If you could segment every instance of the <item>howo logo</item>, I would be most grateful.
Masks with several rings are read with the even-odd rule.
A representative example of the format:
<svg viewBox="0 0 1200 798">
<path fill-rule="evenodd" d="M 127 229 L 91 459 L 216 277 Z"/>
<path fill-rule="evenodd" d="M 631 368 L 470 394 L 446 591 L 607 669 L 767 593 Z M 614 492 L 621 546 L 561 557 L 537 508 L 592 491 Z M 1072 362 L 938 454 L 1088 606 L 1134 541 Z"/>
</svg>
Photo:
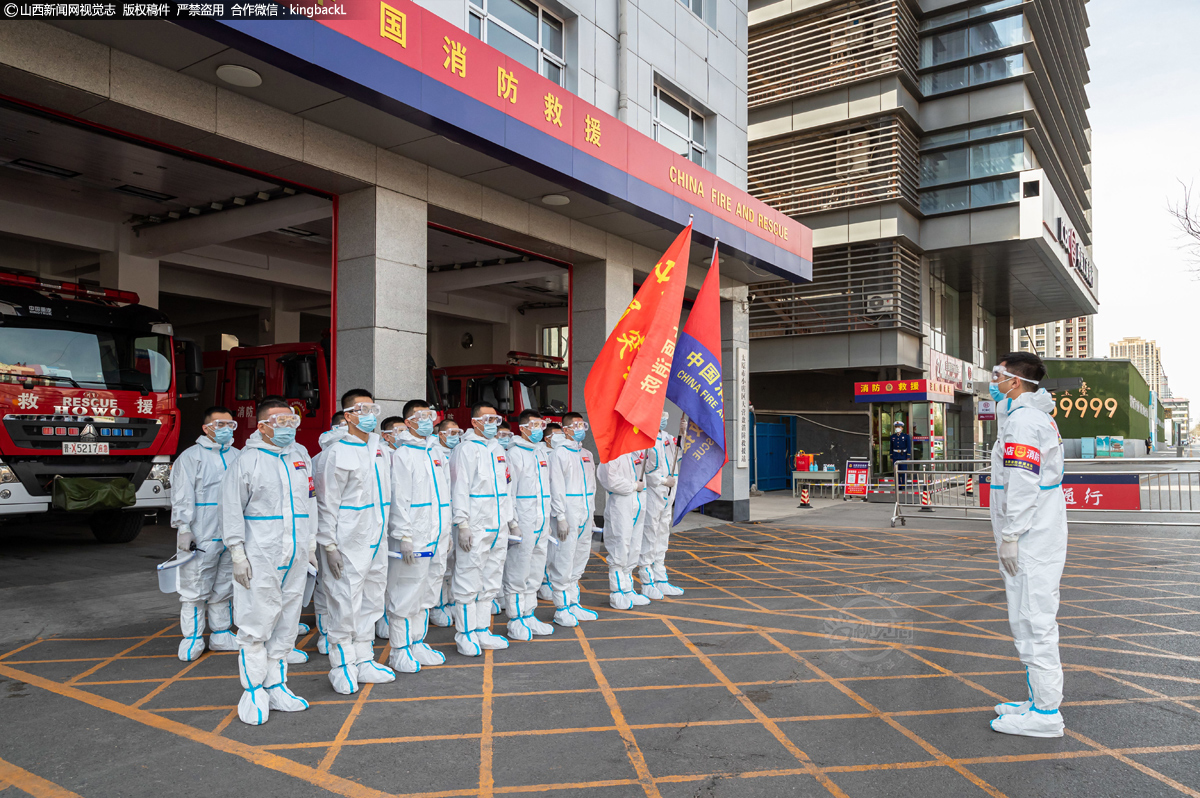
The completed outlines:
<svg viewBox="0 0 1200 798">
<path fill-rule="evenodd" d="M 94 440 L 98 437 L 94 427 L 89 423 L 84 426 L 80 435 L 81 440 Z"/>
</svg>

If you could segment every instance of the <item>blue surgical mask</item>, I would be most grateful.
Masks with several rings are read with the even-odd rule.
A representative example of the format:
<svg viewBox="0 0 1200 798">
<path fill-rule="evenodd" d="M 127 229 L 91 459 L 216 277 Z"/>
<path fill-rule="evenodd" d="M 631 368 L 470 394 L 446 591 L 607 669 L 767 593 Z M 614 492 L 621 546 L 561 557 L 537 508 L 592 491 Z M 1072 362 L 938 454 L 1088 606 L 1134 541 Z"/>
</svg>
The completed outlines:
<svg viewBox="0 0 1200 798">
<path fill-rule="evenodd" d="M 234 431 L 227 427 L 225 428 L 221 428 L 214 431 L 214 440 L 223 448 L 227 448 L 232 441 L 234 436 Z"/>
<path fill-rule="evenodd" d="M 582 443 L 586 436 L 586 430 L 578 429 L 573 431 L 573 438 L 575 442 Z"/>
<path fill-rule="evenodd" d="M 660 423 L 660 431 L 664 431 L 668 428 L 669 417 L 664 416 Z"/>
<path fill-rule="evenodd" d="M 432 434 L 434 425 L 432 420 L 428 419 L 425 419 L 418 422 L 417 429 L 418 434 L 422 437 L 427 437 Z"/>
<path fill-rule="evenodd" d="M 280 427 L 273 430 L 271 443 L 275 446 L 282 449 L 288 448 L 294 442 L 296 430 L 290 427 Z"/>
<path fill-rule="evenodd" d="M 483 424 L 483 434 L 485 438 L 490 439 L 494 438 L 498 430 L 498 424 L 490 423 Z"/>
<path fill-rule="evenodd" d="M 378 418 L 374 415 L 360 415 L 357 428 L 361 431 L 368 434 L 375 430 L 378 423 Z"/>
<path fill-rule="evenodd" d="M 989 393 L 994 401 L 999 402 L 1004 398 L 1004 396 L 999 389 L 997 383 L 990 383 L 989 388 Z"/>
<path fill-rule="evenodd" d="M 540 430 L 531 430 L 529 437 L 530 442 L 537 444 L 543 440 L 544 431 L 539 429 Z"/>
<path fill-rule="evenodd" d="M 453 435 L 448 435 L 445 441 L 447 448 L 452 449 L 456 447 L 459 443 L 460 439 L 460 434 L 455 434 Z"/>
<path fill-rule="evenodd" d="M 500 438 L 498 442 L 499 442 L 503 449 L 508 450 L 513 444 L 513 438 L 510 436 L 505 436 L 507 437 Z"/>
</svg>

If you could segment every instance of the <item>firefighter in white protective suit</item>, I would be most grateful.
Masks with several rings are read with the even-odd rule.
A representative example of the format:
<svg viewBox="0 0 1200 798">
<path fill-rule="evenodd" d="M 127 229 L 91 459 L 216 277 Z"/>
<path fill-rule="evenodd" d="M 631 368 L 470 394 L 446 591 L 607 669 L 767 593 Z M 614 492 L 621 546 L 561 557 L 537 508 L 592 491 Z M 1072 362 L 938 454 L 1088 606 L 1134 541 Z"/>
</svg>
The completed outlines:
<svg viewBox="0 0 1200 798">
<path fill-rule="evenodd" d="M 665 558 L 669 542 L 675 496 L 677 457 L 675 440 L 666 432 L 669 416 L 664 410 L 654 446 L 646 451 L 647 460 L 646 475 L 646 519 L 638 565 L 642 596 L 656 600 L 666 597 L 682 595 L 684 591 L 668 582 L 665 564 Z"/>
<path fill-rule="evenodd" d="M 589 427 L 580 413 L 570 412 L 562 416 L 563 434 L 555 437 L 550 450 L 551 509 L 559 545 L 550 547 L 548 553 L 547 576 L 555 608 L 554 623 L 566 627 L 576 627 L 579 621 L 597 620 L 597 613 L 580 605 L 579 583 L 591 553 L 591 547 L 596 485 L 595 465 L 592 453 L 582 445 Z"/>
<path fill-rule="evenodd" d="M 171 470 L 171 525 L 176 529 L 179 557 L 195 549 L 193 558 L 179 567 L 179 589 L 183 638 L 178 649 L 178 658 L 184 662 L 196 660 L 206 649 L 204 637 L 206 620 L 210 634 L 207 648 L 216 651 L 237 651 L 237 643 L 232 629 L 233 595 L 231 561 L 220 531 L 219 493 L 221 481 L 241 452 L 231 446 L 237 422 L 227 408 L 215 406 L 205 410 L 202 432 L 197 441 L 177 458 Z"/>
<path fill-rule="evenodd" d="M 323 582 L 328 577 L 323 573 L 319 573 L 312 597 L 317 634 L 317 652 L 325 656 L 328 652 L 328 611 Z M 321 464 L 329 447 L 347 434 L 347 427 L 343 413 L 339 411 L 333 415 L 331 428 L 319 436 L 318 443 L 321 450 L 312 460 L 314 474 L 321 468 Z M 306 631 L 301 623 L 301 634 Z"/>
<path fill-rule="evenodd" d="M 404 425 L 396 438 L 398 446 L 392 460 L 392 502 L 388 529 L 390 550 L 395 553 L 388 560 L 387 610 L 391 651 L 388 664 L 398 672 L 417 673 L 424 666 L 444 664 L 445 656 L 424 642 L 428 627 L 428 617 L 441 585 L 445 560 L 445 551 L 451 544 L 451 487 L 434 430 L 436 412 L 423 401 L 411 400 L 403 408 Z"/>
<path fill-rule="evenodd" d="M 645 451 L 638 451 L 619 456 L 610 462 L 601 464 L 597 473 L 600 483 L 606 491 L 604 544 L 608 557 L 609 585 L 609 604 L 615 609 L 629 610 L 633 607 L 649 604 L 650 600 L 634 590 L 632 573 L 640 556 L 646 513 Z"/>
<path fill-rule="evenodd" d="M 451 455 L 452 485 L 452 502 L 456 546 L 452 590 L 456 631 L 455 640 L 458 651 L 465 656 L 481 656 L 483 649 L 506 649 L 509 641 L 490 632 L 492 601 L 499 595 L 508 536 L 520 534 L 511 507 L 507 453 L 495 440 L 502 419 L 491 405 L 477 404 L 472 411 L 472 428 L 467 431 Z"/>
<path fill-rule="evenodd" d="M 1027 701 L 997 704 L 991 728 L 1001 733 L 1037 737 L 1063 737 L 1064 723 L 1060 710 L 1063 692 L 1063 673 L 1059 654 L 1057 614 L 1068 539 L 1065 497 L 1063 491 L 1064 453 L 1058 429 L 1050 414 L 1054 406 L 1052 395 L 1037 386 L 1047 373 L 1041 359 L 1033 353 L 1011 353 L 993 370 L 990 391 L 997 404 L 1000 431 L 991 456 L 990 514 L 1008 603 L 1010 626 L 1019 657 L 1026 670 Z"/>
<path fill-rule="evenodd" d="M 553 635 L 553 626 L 536 618 L 537 592 L 545 572 L 547 548 L 554 533 L 551 528 L 551 484 L 548 448 L 543 441 L 546 422 L 535 410 L 524 410 L 518 418 L 518 435 L 507 452 L 509 469 L 512 479 L 511 493 L 518 529 L 517 540 L 510 539 L 503 572 L 503 596 L 508 619 L 507 636 L 512 640 L 529 641 L 536 635 Z"/>
<path fill-rule="evenodd" d="M 431 565 L 431 574 L 442 574 L 439 584 L 431 583 L 430 588 L 435 593 L 428 617 L 429 623 L 439 627 L 450 627 L 454 625 L 451 580 L 453 573 L 456 547 L 453 528 L 452 508 L 448 544 L 435 550 L 434 561 Z M 451 453 L 461 442 L 461 430 L 453 419 L 446 418 L 438 426 L 433 446 L 435 455 L 443 470 L 447 484 L 453 485 L 453 474 L 451 466 Z"/>
<path fill-rule="evenodd" d="M 238 703 L 238 716 L 245 724 L 260 725 L 268 721 L 270 711 L 302 711 L 309 703 L 291 692 L 287 683 L 287 653 L 291 651 L 298 626 L 308 565 L 315 563 L 316 507 L 311 462 L 305 449 L 294 441 L 300 418 L 285 401 L 269 399 L 260 404 L 257 413 L 258 428 L 222 480 L 220 492 L 221 534 L 232 560 L 234 615 L 238 630 L 238 670 L 244 692 Z"/>
<path fill-rule="evenodd" d="M 383 615 L 387 573 L 386 521 L 390 499 L 390 451 L 375 431 L 381 412 L 368 391 L 355 388 L 342 396 L 342 405 L 348 425 L 347 434 L 322 453 L 321 467 L 315 473 L 317 499 L 320 509 L 317 531 L 323 584 L 328 614 L 327 647 L 330 664 L 329 680 L 337 693 L 354 694 L 363 683 L 388 683 L 396 678 L 391 669 L 374 661 L 375 623 Z"/>
</svg>

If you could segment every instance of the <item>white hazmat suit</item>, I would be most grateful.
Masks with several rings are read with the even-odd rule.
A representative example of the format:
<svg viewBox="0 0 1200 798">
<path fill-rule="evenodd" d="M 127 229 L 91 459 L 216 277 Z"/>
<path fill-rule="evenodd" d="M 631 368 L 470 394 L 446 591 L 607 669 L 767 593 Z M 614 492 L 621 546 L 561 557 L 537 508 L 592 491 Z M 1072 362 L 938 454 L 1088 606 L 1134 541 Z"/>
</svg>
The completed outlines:
<svg viewBox="0 0 1200 798">
<path fill-rule="evenodd" d="M 620 456 L 614 460 L 600 465 L 598 472 L 599 481 L 608 494 L 604 512 L 604 545 L 608 555 L 610 598 L 610 606 L 616 609 L 626 609 L 650 603 L 648 599 L 634 591 L 632 571 L 636 567 L 641 550 L 644 525 L 646 519 L 644 470 L 645 464 L 645 451 L 640 451 Z"/>
<path fill-rule="evenodd" d="M 646 518 L 642 545 L 638 563 L 642 595 L 652 599 L 661 599 L 665 596 L 683 595 L 683 590 L 670 584 L 667 578 L 665 563 L 672 523 L 672 516 L 676 492 L 677 451 L 674 438 L 665 432 L 659 431 L 653 448 L 645 451 L 648 459 L 646 474 Z"/>
<path fill-rule="evenodd" d="M 324 655 L 328 653 L 328 630 L 329 626 L 328 609 L 324 591 L 323 580 L 330 578 L 326 573 L 322 572 L 318 576 L 313 595 L 313 603 L 316 627 L 317 651 Z M 314 473 L 320 470 L 322 462 L 329 447 L 348 434 L 346 426 L 338 425 L 320 435 L 318 441 L 321 451 L 312 459 Z"/>
<path fill-rule="evenodd" d="M 423 641 L 428 629 L 429 608 L 433 606 L 439 593 L 446 561 L 446 551 L 451 544 L 451 488 L 442 447 L 437 445 L 435 436 L 420 438 L 406 430 L 399 435 L 399 445 L 392 457 L 392 502 L 388 528 L 391 551 L 400 551 L 401 540 L 411 540 L 415 553 L 428 552 L 433 557 L 418 557 L 412 565 L 394 557 L 388 559 L 387 608 L 391 649 L 389 665 L 397 671 L 415 673 L 423 666 L 441 665 L 446 658 Z"/>
<path fill-rule="evenodd" d="M 1059 632 L 1056 618 L 1068 538 L 1065 497 L 1061 488 L 1064 469 L 1064 455 L 1058 428 L 1049 414 L 1054 406 L 1053 397 L 1043 389 L 999 402 L 1000 431 L 991 456 L 990 514 L 998 551 L 1004 539 L 1018 541 L 1018 573 L 1013 577 L 1001 568 L 1007 596 L 1010 626 L 1021 662 L 1025 665 L 1030 701 L 996 706 L 1000 717 L 991 722 L 993 730 L 1029 736 L 1063 736 L 1063 722 L 1059 709 L 1062 699 L 1063 675 L 1058 648 Z"/>
<path fill-rule="evenodd" d="M 320 510 L 317 539 L 328 611 L 328 653 L 330 660 L 330 680 L 336 691 L 345 695 L 356 692 L 360 683 L 387 683 L 396 677 L 390 669 L 374 662 L 375 623 L 383 615 L 387 573 L 387 547 L 384 543 L 386 518 L 389 509 L 391 452 L 378 434 L 370 433 L 365 443 L 349 433 L 324 451 L 320 469 L 316 471 L 316 493 Z M 329 565 L 331 545 L 335 545 L 343 560 L 341 578 L 334 578 Z"/>
<path fill-rule="evenodd" d="M 457 544 L 452 586 L 456 631 L 455 640 L 459 652 L 467 656 L 479 656 L 484 648 L 503 649 L 508 645 L 504 638 L 490 633 L 491 603 L 499 594 L 506 551 L 509 523 L 513 518 L 508 485 L 509 479 L 507 454 L 494 439 L 486 440 L 472 429 L 466 431 L 451 456 L 453 477 L 452 504 Z M 468 536 L 469 551 L 462 550 L 462 535 Z"/>
<path fill-rule="evenodd" d="M 431 565 L 431 574 L 438 573 L 442 575 L 440 581 L 429 586 L 436 593 L 428 615 L 429 622 L 440 627 L 453 627 L 453 600 L 451 584 L 456 550 L 454 535 L 452 507 L 450 511 L 447 544 L 444 548 L 440 544 L 435 552 L 434 561 Z M 453 477 L 451 458 L 452 449 L 441 445 L 440 438 L 436 438 L 433 445 L 436 459 L 441 465 L 447 484 L 453 485 Z"/>
<path fill-rule="evenodd" d="M 231 446 L 223 448 L 205 434 L 177 458 L 171 472 L 172 505 L 171 526 L 180 532 L 189 531 L 194 535 L 197 548 L 201 550 L 188 562 L 178 567 L 182 638 L 177 655 L 181 661 L 193 661 L 205 651 L 204 635 L 206 620 L 210 631 L 208 647 L 215 651 L 234 651 L 238 648 L 232 627 L 233 605 L 233 583 L 230 556 L 221 536 L 219 504 L 220 485 L 229 466 L 236 462 L 240 452 Z"/>
<path fill-rule="evenodd" d="M 551 513 L 557 523 L 566 524 L 569 530 L 566 540 L 548 551 L 547 575 L 555 608 L 554 622 L 565 627 L 577 627 L 578 621 L 598 619 L 598 614 L 579 605 L 579 582 L 584 572 L 591 550 L 596 484 L 596 470 L 592 453 L 577 442 L 564 436 L 555 442 L 550 451 Z"/>
<path fill-rule="evenodd" d="M 508 546 L 503 575 L 503 591 L 508 619 L 507 634 L 512 640 L 529 641 L 535 635 L 553 634 L 553 627 L 537 619 L 534 614 L 537 604 L 537 592 L 545 572 L 547 553 L 553 533 L 551 515 L 551 491 L 549 450 L 543 442 L 533 443 L 521 437 L 514 437 L 514 444 L 507 452 L 512 480 L 512 498 L 521 540 Z"/>
<path fill-rule="evenodd" d="M 244 692 L 237 706 L 240 720 L 257 726 L 268 721 L 269 710 L 296 711 L 307 709 L 308 703 L 288 690 L 286 655 L 291 651 L 298 626 L 308 564 L 315 549 L 317 511 L 310 459 L 303 446 L 294 443 L 285 448 L 272 446 L 257 431 L 250 436 L 239 458 L 226 473 L 220 488 L 221 527 L 223 542 L 232 552 L 243 551 L 251 569 L 250 588 L 234 583 L 233 595 L 239 657 L 239 673 Z"/>
</svg>

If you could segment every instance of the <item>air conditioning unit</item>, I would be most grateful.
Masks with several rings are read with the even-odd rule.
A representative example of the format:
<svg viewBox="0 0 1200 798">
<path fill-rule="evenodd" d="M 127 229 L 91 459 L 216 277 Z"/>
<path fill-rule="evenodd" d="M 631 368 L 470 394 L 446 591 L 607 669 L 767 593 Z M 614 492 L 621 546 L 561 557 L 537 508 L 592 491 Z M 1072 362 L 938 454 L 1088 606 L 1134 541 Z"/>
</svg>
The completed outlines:
<svg viewBox="0 0 1200 798">
<path fill-rule="evenodd" d="M 897 300 L 894 294 L 868 294 L 866 297 L 866 306 L 865 313 L 868 315 L 880 316 L 892 314 L 897 310 Z"/>
</svg>

